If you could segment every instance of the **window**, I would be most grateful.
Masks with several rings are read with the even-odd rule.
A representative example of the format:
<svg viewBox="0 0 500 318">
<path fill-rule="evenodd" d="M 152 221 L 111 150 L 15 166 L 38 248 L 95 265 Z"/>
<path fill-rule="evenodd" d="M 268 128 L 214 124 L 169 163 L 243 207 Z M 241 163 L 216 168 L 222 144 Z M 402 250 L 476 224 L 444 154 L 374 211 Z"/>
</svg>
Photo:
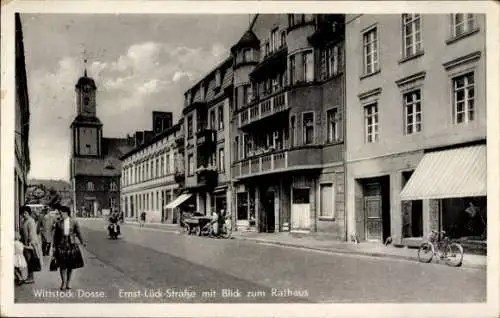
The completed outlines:
<svg viewBox="0 0 500 318">
<path fill-rule="evenodd" d="M 364 107 L 365 119 L 365 142 L 370 143 L 376 142 L 378 139 L 378 106 L 376 102 Z"/>
<path fill-rule="evenodd" d="M 284 31 L 281 32 L 280 41 L 280 47 L 285 47 L 286 45 L 286 32 Z"/>
<path fill-rule="evenodd" d="M 200 90 L 201 100 L 204 100 L 205 98 L 205 85 L 204 87 L 203 82 L 200 86 Z"/>
<path fill-rule="evenodd" d="M 94 183 L 92 182 L 87 182 L 87 191 L 94 191 Z"/>
<path fill-rule="evenodd" d="M 250 49 L 244 49 L 243 52 L 243 62 L 248 62 L 252 61 L 252 56 L 251 52 L 252 53 Z"/>
<path fill-rule="evenodd" d="M 334 45 L 336 46 L 326 48 L 321 51 L 321 75 L 322 81 L 338 74 L 341 66 L 341 50 L 339 45 Z"/>
<path fill-rule="evenodd" d="M 309 52 L 305 52 L 302 56 L 303 60 L 303 80 L 306 82 L 310 82 L 314 81 L 314 58 L 313 54 L 310 50 Z"/>
<path fill-rule="evenodd" d="M 160 176 L 159 173 L 159 169 L 160 165 L 159 164 L 159 158 L 156 158 L 155 171 L 155 177 L 159 177 Z"/>
<path fill-rule="evenodd" d="M 110 184 L 110 190 L 115 191 L 117 190 L 117 186 L 116 182 L 112 181 Z"/>
<path fill-rule="evenodd" d="M 166 170 L 167 174 L 171 173 L 170 160 L 170 156 L 168 153 L 166 156 Z"/>
<path fill-rule="evenodd" d="M 218 111 L 218 126 L 219 130 L 225 129 L 224 128 L 224 115 L 223 106 L 219 106 Z"/>
<path fill-rule="evenodd" d="M 314 112 L 306 112 L 308 113 L 303 113 L 303 143 L 307 145 L 308 144 L 313 144 L 314 142 Z"/>
<path fill-rule="evenodd" d="M 215 75 L 215 87 L 217 88 L 221 86 L 221 72 L 218 70 Z"/>
<path fill-rule="evenodd" d="M 466 14 L 460 13 L 462 14 L 453 14 L 453 36 L 456 37 L 470 32 L 474 30 L 475 26 L 475 19 L 474 14 Z"/>
<path fill-rule="evenodd" d="M 421 113 L 421 93 L 419 89 L 415 91 L 409 92 L 403 95 L 405 112 L 405 134 L 411 134 L 416 133 L 421 131 L 422 125 L 421 120 L 422 122 Z"/>
<path fill-rule="evenodd" d="M 160 160 L 160 174 L 161 176 L 165 175 L 165 161 L 163 155 Z M 168 166 L 168 162 L 167 160 L 167 164 Z"/>
<path fill-rule="evenodd" d="M 240 159 L 239 156 L 239 136 L 235 136 L 234 143 L 234 160 L 238 160 Z"/>
<path fill-rule="evenodd" d="M 225 163 L 224 156 L 224 148 L 220 148 L 219 150 L 218 163 L 218 171 L 223 172 L 225 170 L 224 167 Z"/>
<path fill-rule="evenodd" d="M 271 51 L 276 51 L 278 49 L 279 45 L 278 38 L 278 28 L 277 28 L 271 31 Z"/>
<path fill-rule="evenodd" d="M 194 158 L 193 154 L 190 154 L 188 157 L 188 173 L 190 176 L 194 175 Z"/>
<path fill-rule="evenodd" d="M 251 145 L 249 138 L 250 137 L 246 134 L 244 135 L 243 136 L 243 157 L 246 158 L 248 157 Z"/>
<path fill-rule="evenodd" d="M 210 112 L 210 128 L 212 129 L 216 129 L 216 120 L 215 109 L 212 109 Z"/>
<path fill-rule="evenodd" d="M 296 119 L 295 115 L 294 115 L 290 117 L 290 143 L 292 147 L 295 146 L 295 142 L 296 128 Z"/>
<path fill-rule="evenodd" d="M 243 104 L 246 105 L 250 104 L 252 100 L 253 96 L 252 95 L 251 85 L 249 84 L 247 84 L 242 87 L 243 89 Z"/>
<path fill-rule="evenodd" d="M 321 195 L 320 202 L 320 217 L 329 218 L 333 218 L 334 216 L 334 197 L 333 184 L 321 184 L 320 187 L 320 197 Z"/>
<path fill-rule="evenodd" d="M 304 14 L 290 14 L 288 15 L 289 21 L 289 26 L 291 27 L 302 24 L 304 23 L 306 19 Z M 308 19 L 310 19 L 310 16 L 313 16 L 308 14 Z"/>
<path fill-rule="evenodd" d="M 265 53 L 265 56 L 269 55 L 270 51 L 270 46 L 269 42 L 266 42 L 265 45 L 265 51 L 264 49 Z"/>
<path fill-rule="evenodd" d="M 330 143 L 340 140 L 339 130 L 340 126 L 340 118 L 339 114 L 338 109 L 337 107 L 334 108 L 327 111 L 327 142 Z"/>
<path fill-rule="evenodd" d="M 403 20 L 403 40 L 404 56 L 407 57 L 413 56 L 422 51 L 421 30 L 421 19 L 419 14 L 403 14 L 402 18 Z"/>
<path fill-rule="evenodd" d="M 187 130 L 188 138 L 192 138 L 193 136 L 193 117 L 191 116 L 189 116 L 187 122 Z"/>
<path fill-rule="evenodd" d="M 378 71 L 378 48 L 377 29 L 373 28 L 363 34 L 363 39 L 364 61 L 364 70 L 365 74 L 371 74 Z"/>
<path fill-rule="evenodd" d="M 453 95 L 454 117 L 455 115 L 454 122 L 457 123 L 466 123 L 474 120 L 475 111 L 474 107 L 475 97 L 475 92 L 474 73 L 473 72 L 453 78 Z"/>
<path fill-rule="evenodd" d="M 297 79 L 296 78 L 295 73 L 296 71 L 295 56 L 291 56 L 290 59 L 290 84 L 295 84 Z"/>
<path fill-rule="evenodd" d="M 113 211 L 116 207 L 116 199 L 114 197 L 110 197 L 109 202 L 110 207 Z"/>
</svg>

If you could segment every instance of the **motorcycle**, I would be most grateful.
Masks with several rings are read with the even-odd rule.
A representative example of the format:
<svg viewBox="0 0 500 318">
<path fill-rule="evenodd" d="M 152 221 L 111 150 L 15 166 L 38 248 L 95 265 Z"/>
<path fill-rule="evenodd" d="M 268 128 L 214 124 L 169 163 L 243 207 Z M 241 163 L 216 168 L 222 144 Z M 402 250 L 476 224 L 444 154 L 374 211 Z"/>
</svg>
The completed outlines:
<svg viewBox="0 0 500 318">
<path fill-rule="evenodd" d="M 113 239 L 117 239 L 120 234 L 120 228 L 119 224 L 115 223 L 110 223 L 108 226 L 108 233 L 110 238 Z"/>
</svg>

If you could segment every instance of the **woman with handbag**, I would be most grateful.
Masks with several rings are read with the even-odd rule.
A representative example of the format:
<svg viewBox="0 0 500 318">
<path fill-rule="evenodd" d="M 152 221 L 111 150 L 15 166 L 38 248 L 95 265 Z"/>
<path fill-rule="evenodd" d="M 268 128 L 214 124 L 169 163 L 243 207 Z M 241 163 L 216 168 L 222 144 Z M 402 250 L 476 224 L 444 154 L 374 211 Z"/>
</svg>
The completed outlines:
<svg viewBox="0 0 500 318">
<path fill-rule="evenodd" d="M 60 290 L 71 289 L 71 277 L 73 269 L 84 267 L 83 257 L 77 242 L 77 237 L 81 245 L 85 246 L 81 234 L 78 222 L 74 219 L 70 217 L 70 208 L 66 206 L 60 206 L 61 219 L 55 224 L 53 243 L 53 259 L 50 266 L 53 271 L 54 267 L 58 267 L 60 272 L 61 282 Z"/>
<path fill-rule="evenodd" d="M 23 282 L 26 284 L 34 283 L 34 272 L 40 271 L 43 265 L 42 252 L 42 247 L 40 237 L 37 233 L 37 225 L 35 221 L 32 216 L 32 212 L 30 206 L 23 206 L 20 213 L 24 219 L 22 229 L 22 241 L 25 246 L 24 250 L 24 254 L 27 262 L 28 268 L 28 274 L 27 279 Z"/>
</svg>

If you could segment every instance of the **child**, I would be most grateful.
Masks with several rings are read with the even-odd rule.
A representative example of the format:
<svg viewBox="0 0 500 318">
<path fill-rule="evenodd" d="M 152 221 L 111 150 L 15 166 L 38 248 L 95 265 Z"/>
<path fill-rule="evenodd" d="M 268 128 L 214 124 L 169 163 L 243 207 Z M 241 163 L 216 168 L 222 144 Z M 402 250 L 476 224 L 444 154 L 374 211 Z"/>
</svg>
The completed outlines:
<svg viewBox="0 0 500 318">
<path fill-rule="evenodd" d="M 24 248 L 24 244 L 21 242 L 21 238 L 19 232 L 16 232 L 15 235 L 14 249 L 15 253 L 14 257 L 15 277 L 15 281 L 16 285 L 23 284 L 27 277 L 28 273 L 27 263 L 23 253 Z"/>
</svg>

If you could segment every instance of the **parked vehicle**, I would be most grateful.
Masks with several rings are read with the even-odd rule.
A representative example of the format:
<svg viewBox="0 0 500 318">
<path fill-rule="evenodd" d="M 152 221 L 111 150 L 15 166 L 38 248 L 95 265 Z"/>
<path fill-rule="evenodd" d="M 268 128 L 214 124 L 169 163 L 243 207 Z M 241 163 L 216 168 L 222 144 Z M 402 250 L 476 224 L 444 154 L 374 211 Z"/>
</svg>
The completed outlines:
<svg viewBox="0 0 500 318">
<path fill-rule="evenodd" d="M 212 217 L 207 216 L 197 213 L 189 218 L 184 218 L 184 229 L 187 234 L 194 234 L 200 236 L 218 237 L 225 238 L 230 238 L 232 234 L 232 229 L 231 220 L 230 216 L 226 217 L 220 229 L 220 233 L 216 235 L 213 229 Z"/>
<path fill-rule="evenodd" d="M 463 247 L 459 243 L 451 241 L 444 231 L 431 231 L 431 232 L 427 241 L 421 244 L 418 250 L 418 261 L 425 263 L 430 263 L 434 257 L 438 257 L 439 259 L 444 260 L 447 265 L 457 267 L 462 265 L 463 257 Z"/>
</svg>

